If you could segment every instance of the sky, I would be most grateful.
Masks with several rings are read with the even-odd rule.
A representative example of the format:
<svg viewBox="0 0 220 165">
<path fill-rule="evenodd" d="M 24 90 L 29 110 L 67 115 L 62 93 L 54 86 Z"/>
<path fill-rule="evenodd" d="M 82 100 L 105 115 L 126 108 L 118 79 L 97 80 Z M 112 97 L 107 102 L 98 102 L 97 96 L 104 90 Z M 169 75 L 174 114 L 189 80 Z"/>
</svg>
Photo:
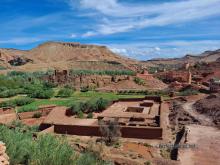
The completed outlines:
<svg viewBox="0 0 220 165">
<path fill-rule="evenodd" d="M 122 55 L 140 60 L 146 60 L 154 58 L 165 58 L 180 57 L 186 54 L 198 54 L 204 51 L 220 49 L 220 0 L 0 0 L 0 48 L 30 49 L 43 42 L 50 41 L 77 42 L 88 44 L 104 45 L 110 48 L 114 52 Z"/>
</svg>

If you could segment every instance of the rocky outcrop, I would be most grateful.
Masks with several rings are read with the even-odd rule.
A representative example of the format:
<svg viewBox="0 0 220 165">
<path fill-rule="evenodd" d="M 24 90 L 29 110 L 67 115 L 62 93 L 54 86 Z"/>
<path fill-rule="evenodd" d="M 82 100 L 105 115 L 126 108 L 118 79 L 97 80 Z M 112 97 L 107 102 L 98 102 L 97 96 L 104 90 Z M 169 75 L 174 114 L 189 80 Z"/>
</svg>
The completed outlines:
<svg viewBox="0 0 220 165">
<path fill-rule="evenodd" d="M 19 66 L 24 65 L 29 62 L 34 62 L 32 60 L 24 58 L 18 57 L 17 57 L 13 59 L 8 61 L 9 64 L 13 66 Z"/>
<path fill-rule="evenodd" d="M 216 125 L 217 126 L 220 128 L 220 94 L 212 94 L 214 95 L 210 95 L 205 98 L 198 101 L 194 104 L 195 109 L 199 112 L 199 113 L 204 114 L 210 117 Z"/>
<path fill-rule="evenodd" d="M 9 165 L 9 158 L 7 154 L 6 153 L 6 147 L 4 143 L 0 141 L 0 165 Z"/>
</svg>

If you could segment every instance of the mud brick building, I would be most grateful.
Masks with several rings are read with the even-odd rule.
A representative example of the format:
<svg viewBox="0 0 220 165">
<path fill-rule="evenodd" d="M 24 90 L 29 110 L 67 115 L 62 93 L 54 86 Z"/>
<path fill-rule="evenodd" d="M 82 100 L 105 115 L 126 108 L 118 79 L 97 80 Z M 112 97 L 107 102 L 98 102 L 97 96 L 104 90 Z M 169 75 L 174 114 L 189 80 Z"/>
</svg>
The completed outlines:
<svg viewBox="0 0 220 165">
<path fill-rule="evenodd" d="M 212 79 L 210 83 L 210 92 L 220 92 L 220 80 L 216 80 Z"/>
<path fill-rule="evenodd" d="M 100 127 L 100 121 L 106 122 L 117 119 L 119 124 L 122 137 L 127 138 L 155 139 L 163 139 L 163 118 L 161 117 L 163 113 L 164 107 L 161 97 L 154 96 L 150 97 L 146 96 L 148 97 L 143 98 L 133 99 L 120 99 L 112 103 L 107 109 L 100 113 L 96 113 L 92 119 L 84 119 L 76 118 L 76 116 L 66 116 L 67 109 L 64 107 L 57 107 L 52 110 L 41 125 L 40 129 L 45 131 L 45 130 L 53 128 L 54 132 L 60 134 L 66 134 L 84 136 L 101 136 Z"/>
</svg>

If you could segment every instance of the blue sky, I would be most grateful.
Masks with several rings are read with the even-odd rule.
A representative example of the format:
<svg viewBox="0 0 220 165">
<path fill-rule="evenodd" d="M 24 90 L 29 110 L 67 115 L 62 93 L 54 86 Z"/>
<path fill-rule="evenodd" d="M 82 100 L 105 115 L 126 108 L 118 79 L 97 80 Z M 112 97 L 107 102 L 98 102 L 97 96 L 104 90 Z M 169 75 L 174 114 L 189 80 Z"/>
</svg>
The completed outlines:
<svg viewBox="0 0 220 165">
<path fill-rule="evenodd" d="M 220 0 L 0 0 L 0 47 L 24 49 L 30 49 L 45 41 L 66 41 L 105 45 L 115 52 L 123 55 L 141 60 L 145 60 L 153 58 L 179 57 L 188 54 L 195 54 L 200 53 L 206 50 L 214 50 L 220 48 Z"/>
</svg>

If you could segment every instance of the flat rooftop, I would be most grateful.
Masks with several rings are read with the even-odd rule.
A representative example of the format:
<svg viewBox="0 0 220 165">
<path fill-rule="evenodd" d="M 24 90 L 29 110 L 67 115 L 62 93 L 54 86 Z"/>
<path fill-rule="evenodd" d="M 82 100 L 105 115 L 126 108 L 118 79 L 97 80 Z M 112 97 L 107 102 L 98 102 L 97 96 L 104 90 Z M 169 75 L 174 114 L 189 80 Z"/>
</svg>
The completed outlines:
<svg viewBox="0 0 220 165">
<path fill-rule="evenodd" d="M 84 126 L 96 126 L 98 125 L 98 121 L 99 119 L 105 121 L 107 121 L 113 119 L 117 119 L 120 125 L 123 126 L 128 126 L 149 127 L 160 127 L 159 117 L 160 115 L 160 103 L 152 100 L 142 99 L 137 100 L 133 99 L 135 100 L 120 100 L 116 101 L 105 110 L 103 112 L 99 113 L 95 113 L 93 119 L 89 119 L 85 118 L 86 119 L 77 118 L 74 116 L 67 116 L 66 113 L 66 107 L 57 107 L 55 108 L 51 111 L 43 122 L 45 124 L 69 125 Z"/>
<path fill-rule="evenodd" d="M 154 117 L 157 115 L 159 115 L 159 103 L 147 100 L 142 100 L 144 101 L 120 101 L 116 102 L 113 104 L 100 114 L 97 116 L 102 117 L 114 117 L 127 118 L 136 117 L 149 118 L 149 119 Z M 143 103 L 148 103 L 150 104 L 148 106 L 144 105 L 140 105 Z M 150 105 L 151 103 L 152 105 L 151 107 Z"/>
</svg>

